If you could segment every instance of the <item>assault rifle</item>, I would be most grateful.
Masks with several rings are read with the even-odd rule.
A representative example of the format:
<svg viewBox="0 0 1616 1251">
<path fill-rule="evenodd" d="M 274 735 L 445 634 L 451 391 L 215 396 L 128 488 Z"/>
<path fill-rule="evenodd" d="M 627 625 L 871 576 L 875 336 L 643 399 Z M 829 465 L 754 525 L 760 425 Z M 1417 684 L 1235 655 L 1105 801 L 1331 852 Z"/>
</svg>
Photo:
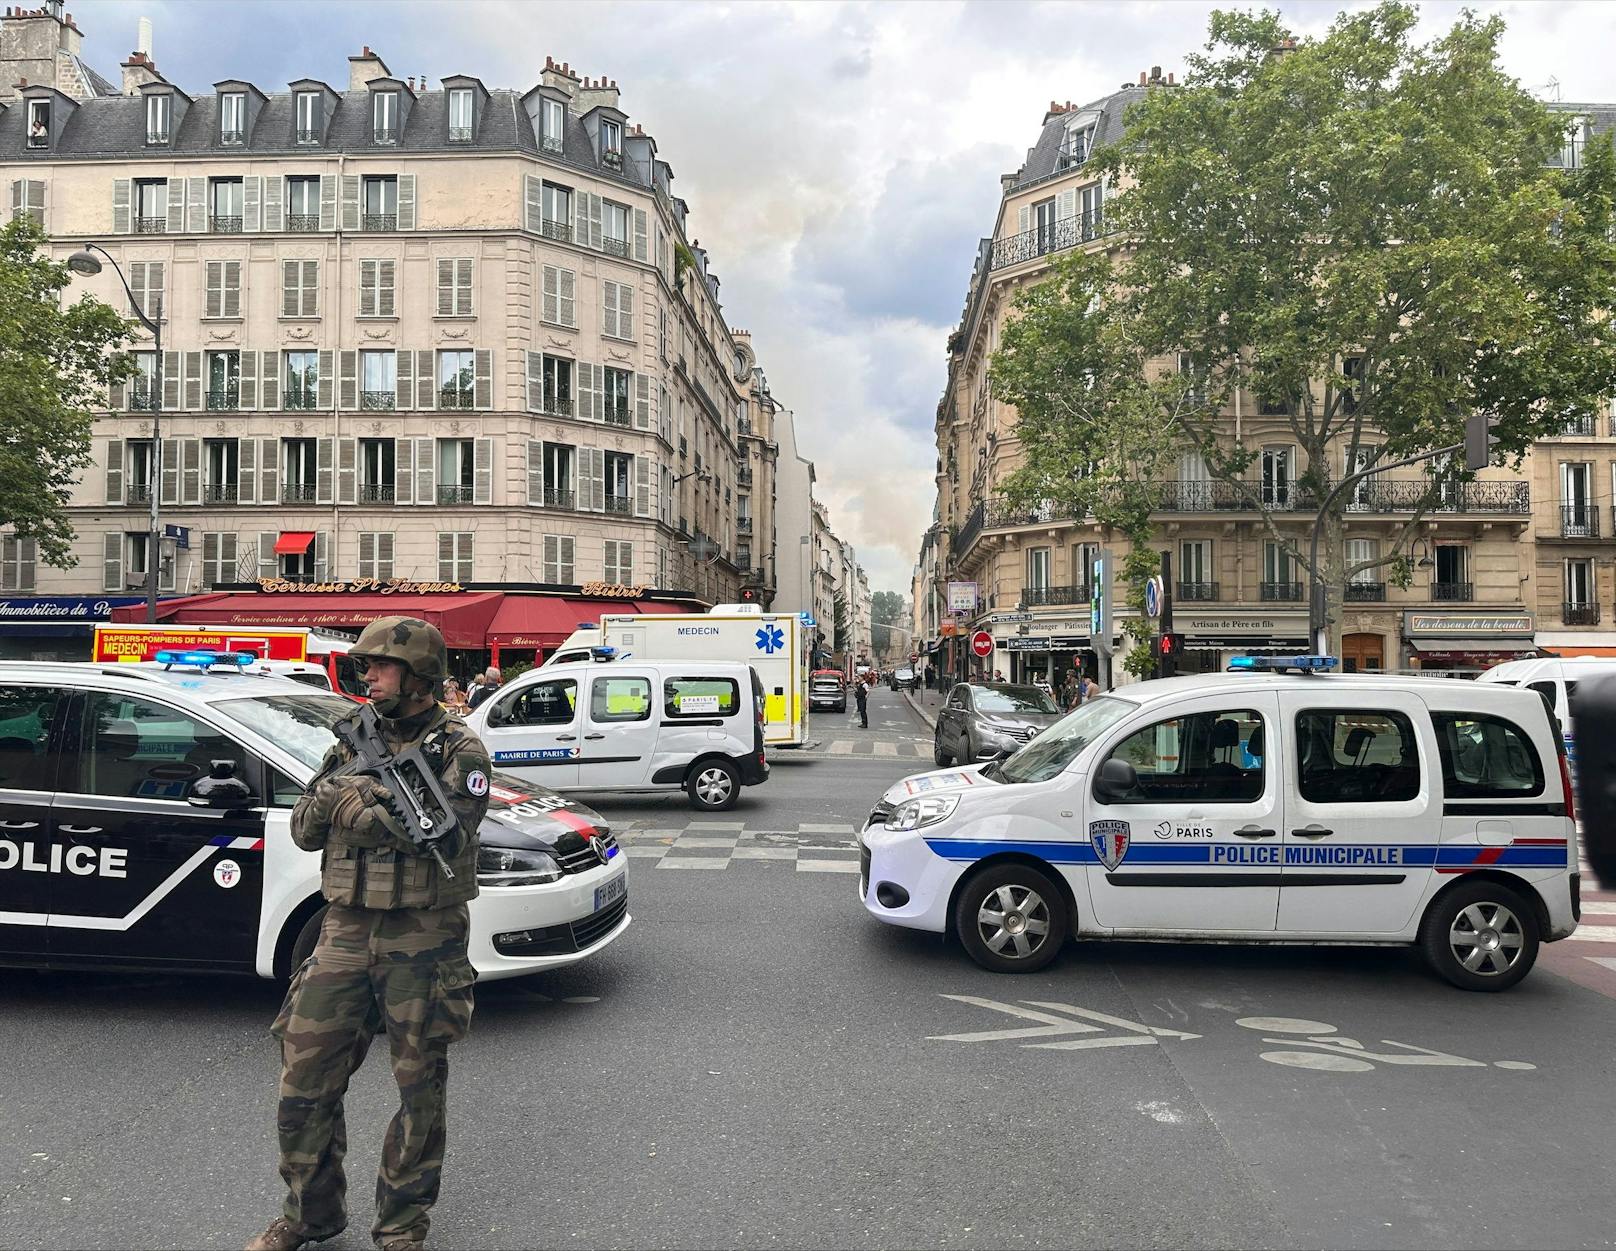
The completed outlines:
<svg viewBox="0 0 1616 1251">
<path fill-rule="evenodd" d="M 453 833 L 460 821 L 441 782 L 417 746 L 393 751 L 381 735 L 378 716 L 373 706 L 366 704 L 359 709 L 356 716 L 339 721 L 332 730 L 354 752 L 354 758 L 330 776 L 355 775 L 372 777 L 388 790 L 414 844 L 432 854 L 446 879 L 455 877 L 438 844 L 442 839 Z"/>
</svg>

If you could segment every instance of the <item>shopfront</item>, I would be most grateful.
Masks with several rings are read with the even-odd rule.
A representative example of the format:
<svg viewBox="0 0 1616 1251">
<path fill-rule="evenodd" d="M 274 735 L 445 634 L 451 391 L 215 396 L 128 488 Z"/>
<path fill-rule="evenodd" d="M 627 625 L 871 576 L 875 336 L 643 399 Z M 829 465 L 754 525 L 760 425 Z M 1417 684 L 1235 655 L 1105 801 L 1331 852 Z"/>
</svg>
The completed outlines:
<svg viewBox="0 0 1616 1251">
<path fill-rule="evenodd" d="M 25 596 L 0 599 L 0 659 L 44 661 L 85 661 L 91 657 L 94 625 L 112 620 L 114 610 L 139 609 L 133 620 L 145 621 L 145 596 Z"/>
<path fill-rule="evenodd" d="M 1497 664 L 1538 652 L 1534 632 L 1534 618 L 1530 613 L 1414 610 L 1404 613 L 1403 642 L 1407 652 L 1407 667 L 1459 676 L 1473 676 Z"/>
<path fill-rule="evenodd" d="M 1306 611 L 1273 611 L 1264 609 L 1204 611 L 1175 607 L 1173 620 L 1174 630 L 1184 636 L 1184 650 L 1175 667 L 1180 674 L 1218 672 L 1227 668 L 1228 661 L 1236 656 L 1311 651 Z"/>
</svg>

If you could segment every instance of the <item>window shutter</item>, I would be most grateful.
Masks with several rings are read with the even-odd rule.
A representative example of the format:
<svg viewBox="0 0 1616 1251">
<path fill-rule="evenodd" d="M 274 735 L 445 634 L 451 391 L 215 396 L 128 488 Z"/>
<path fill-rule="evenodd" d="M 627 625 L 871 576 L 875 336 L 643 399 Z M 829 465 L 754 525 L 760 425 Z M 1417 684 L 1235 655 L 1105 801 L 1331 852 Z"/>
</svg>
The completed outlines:
<svg viewBox="0 0 1616 1251">
<path fill-rule="evenodd" d="M 186 179 L 186 228 L 189 233 L 197 234 L 206 232 L 208 228 L 206 209 L 206 199 L 207 177 L 198 176 Z"/>
<path fill-rule="evenodd" d="M 558 294 L 558 318 L 559 324 L 570 327 L 576 327 L 575 272 L 569 269 L 561 269 L 559 273 Z"/>
<path fill-rule="evenodd" d="M 580 498 L 580 507 L 601 513 L 605 508 L 604 469 L 604 448 L 581 448 L 580 453 L 584 466 L 586 479 L 584 486 L 588 496 L 587 503 Z"/>
<path fill-rule="evenodd" d="M 264 178 L 260 176 L 251 176 L 243 178 L 243 232 L 258 233 L 262 228 L 262 205 Z"/>
<path fill-rule="evenodd" d="M 559 297 L 559 267 L 544 264 L 541 268 L 542 276 L 542 290 L 541 321 L 556 323 L 560 322 Z"/>
<path fill-rule="evenodd" d="M 397 178 L 397 230 L 416 230 L 416 176 L 412 174 L 399 174 Z"/>
<path fill-rule="evenodd" d="M 306 317 L 318 317 L 319 265 L 318 260 L 305 260 L 301 262 L 302 268 L 300 284 L 301 290 L 301 305 L 299 315 Z"/>
<path fill-rule="evenodd" d="M 415 380 L 414 376 L 415 354 L 408 350 L 400 350 L 395 353 L 396 369 L 396 408 L 401 411 L 413 406 L 415 394 Z"/>
<path fill-rule="evenodd" d="M 376 312 L 377 261 L 372 260 L 359 260 L 359 286 L 357 315 L 363 317 L 374 316 Z"/>
<path fill-rule="evenodd" d="M 494 440 L 490 437 L 478 437 L 473 442 L 473 503 L 485 505 L 492 503 L 493 453 Z"/>
<path fill-rule="evenodd" d="M 603 334 L 614 337 L 618 336 L 618 296 L 619 284 L 604 279 L 601 284 L 603 296 Z"/>
<path fill-rule="evenodd" d="M 185 229 L 185 208 L 186 180 L 182 178 L 171 178 L 166 181 L 166 232 L 172 234 L 183 233 Z"/>
<path fill-rule="evenodd" d="M 1065 220 L 1076 216 L 1077 210 L 1075 189 L 1070 189 L 1060 193 L 1057 199 L 1057 220 Z"/>
<path fill-rule="evenodd" d="M 377 263 L 377 279 L 376 312 L 378 316 L 391 317 L 395 315 L 395 284 L 396 262 L 392 260 L 382 260 Z"/>
<path fill-rule="evenodd" d="M 313 546 L 314 564 L 314 574 L 317 582 L 325 582 L 329 580 L 329 535 L 323 531 L 318 531 L 315 535 Z"/>
<path fill-rule="evenodd" d="M 161 460 L 160 500 L 163 505 L 177 505 L 180 501 L 180 440 L 172 438 L 162 439 L 160 452 Z"/>
<path fill-rule="evenodd" d="M 395 443 L 395 502 L 400 505 L 414 504 L 414 454 L 416 439 L 400 436 Z M 412 354 L 408 352 L 400 352 L 400 361 L 408 361 Z M 409 394 L 404 390 L 401 378 L 401 394 Z"/>
<path fill-rule="evenodd" d="M 428 436 L 415 439 L 415 467 L 416 471 L 415 496 L 418 505 L 429 505 L 434 503 L 434 440 Z"/>
<path fill-rule="evenodd" d="M 321 350 L 318 355 L 317 404 L 321 410 L 328 411 L 333 408 L 333 387 L 335 367 L 335 352 L 331 350 Z"/>
<path fill-rule="evenodd" d="M 132 212 L 132 180 L 127 178 L 114 179 L 112 204 L 113 230 L 114 234 L 127 234 L 132 232 L 131 216 Z"/>
<path fill-rule="evenodd" d="M 603 238 L 602 220 L 603 216 L 603 201 L 601 196 L 588 192 L 587 197 L 589 208 L 589 247 L 599 250 L 602 246 Z"/>
<path fill-rule="evenodd" d="M 557 567 L 559 563 L 559 535 L 543 535 L 543 581 L 550 583 L 556 583 L 560 581 Z"/>
<path fill-rule="evenodd" d="M 259 532 L 258 541 L 258 577 L 263 578 L 275 578 L 279 572 L 278 559 L 273 551 L 278 538 L 277 532 Z"/>
<path fill-rule="evenodd" d="M 125 445 L 122 439 L 110 439 L 106 446 L 106 488 L 105 503 L 115 505 L 124 503 L 124 465 Z"/>
<path fill-rule="evenodd" d="M 595 413 L 596 404 L 599 397 L 596 379 L 596 367 L 592 364 L 580 361 L 575 366 L 576 382 L 576 401 L 573 412 L 577 418 L 585 420 L 597 419 Z"/>
<path fill-rule="evenodd" d="M 339 352 L 340 362 L 339 407 L 344 410 L 355 410 L 358 406 L 358 352 L 349 350 Z"/>
<path fill-rule="evenodd" d="M 201 459 L 202 443 L 200 438 L 185 438 L 181 441 L 182 465 L 182 479 L 181 504 L 194 505 L 201 503 Z"/>
<path fill-rule="evenodd" d="M 333 437 L 319 437 L 316 442 L 316 503 L 329 504 L 333 502 Z"/>
<path fill-rule="evenodd" d="M 644 209 L 634 208 L 633 213 L 633 258 L 644 263 L 647 259 L 647 217 Z"/>
<path fill-rule="evenodd" d="M 447 317 L 454 315 L 454 270 L 456 262 L 448 258 L 439 258 L 437 262 L 437 316 Z"/>
<path fill-rule="evenodd" d="M 239 318 L 241 314 L 241 296 L 242 262 L 238 260 L 224 261 L 223 288 L 223 316 L 229 318 Z"/>
<path fill-rule="evenodd" d="M 543 466 L 543 453 L 544 445 L 541 440 L 529 440 L 527 448 L 527 489 L 529 506 L 541 507 L 544 501 Z"/>
<path fill-rule="evenodd" d="M 210 588 L 219 580 L 217 576 L 219 542 L 220 534 L 213 532 L 205 532 L 202 537 L 203 582 L 204 588 Z"/>
<path fill-rule="evenodd" d="M 103 534 L 103 591 L 118 592 L 123 591 L 123 557 L 124 535 L 120 532 L 108 532 Z"/>
<path fill-rule="evenodd" d="M 25 180 L 20 179 L 11 181 L 11 208 L 10 219 L 13 220 L 22 215 L 26 206 L 26 193 Z"/>
<path fill-rule="evenodd" d="M 146 283 L 143 308 L 147 315 L 155 320 L 162 320 L 165 289 L 166 262 L 148 262 L 146 266 Z"/>
<path fill-rule="evenodd" d="M 252 411 L 258 407 L 259 352 L 243 350 L 240 355 L 239 403 L 243 410 Z"/>
<path fill-rule="evenodd" d="M 655 468 L 646 458 L 636 455 L 631 461 L 632 485 L 635 511 L 637 516 L 644 517 L 651 516 L 650 478 Z"/>
<path fill-rule="evenodd" d="M 330 231 L 336 229 L 337 221 L 337 195 L 338 175 L 325 174 L 320 176 L 319 226 L 322 231 Z M 357 218 L 357 187 L 355 193 L 354 213 Z"/>
<path fill-rule="evenodd" d="M 295 260 L 282 260 L 282 297 L 281 316 L 289 318 L 300 316 L 302 307 L 301 280 L 303 262 Z"/>
<path fill-rule="evenodd" d="M 132 301 L 136 307 L 149 314 L 150 303 L 148 295 L 148 262 L 131 262 L 128 268 Z"/>
<path fill-rule="evenodd" d="M 474 312 L 473 297 L 474 263 L 473 258 L 462 258 L 455 261 L 454 283 L 455 287 L 455 313 L 459 316 L 472 316 Z"/>
<path fill-rule="evenodd" d="M 181 381 L 181 352 L 164 352 L 162 364 L 163 375 L 162 382 L 162 405 L 164 410 L 172 412 L 180 409 Z"/>
<path fill-rule="evenodd" d="M 1030 226 L 1030 210 L 1028 205 L 1022 205 L 1018 210 L 1018 233 L 1025 234 L 1029 232 Z"/>
<path fill-rule="evenodd" d="M 432 351 L 426 350 L 416 352 L 416 385 L 417 389 L 416 408 L 421 411 L 427 411 L 435 408 L 436 394 L 434 364 Z"/>
<path fill-rule="evenodd" d="M 578 191 L 574 197 L 574 211 L 575 217 L 573 243 L 582 247 L 589 247 L 589 229 L 588 192 Z"/>
<path fill-rule="evenodd" d="M 225 277 L 224 272 L 225 263 L 221 261 L 208 261 L 205 268 L 206 275 L 204 316 L 208 318 L 217 318 L 223 315 L 222 311 L 224 298 L 223 291 Z"/>
<path fill-rule="evenodd" d="M 561 536 L 558 546 L 558 551 L 561 577 L 560 581 L 569 584 L 575 583 L 575 536 Z"/>
<path fill-rule="evenodd" d="M 346 231 L 359 231 L 359 213 L 360 179 L 358 175 L 345 174 L 341 176 L 341 230 Z M 322 201 L 322 220 L 324 215 L 324 205 Z"/>
<path fill-rule="evenodd" d="M 280 232 L 283 228 L 283 206 L 284 182 L 280 176 L 268 176 L 263 180 L 262 219 L 262 229 L 266 232 Z"/>
<path fill-rule="evenodd" d="M 184 366 L 184 408 L 193 411 L 200 411 L 203 407 L 202 387 L 203 357 L 202 352 L 186 352 L 182 354 Z"/>
<path fill-rule="evenodd" d="M 109 381 L 107 407 L 110 412 L 126 411 L 128 401 L 126 384 L 123 380 Z M 119 367 L 127 357 L 127 353 L 113 353 L 108 359 L 109 370 Z"/>
<path fill-rule="evenodd" d="M 526 406 L 529 412 L 538 413 L 544 411 L 543 398 L 543 354 L 531 350 L 526 352 L 526 370 L 527 392 Z"/>
<path fill-rule="evenodd" d="M 279 440 L 275 438 L 261 438 L 259 442 L 259 460 L 260 480 L 259 501 L 264 504 L 275 504 L 279 502 L 278 462 L 279 458 Z"/>
<path fill-rule="evenodd" d="M 635 412 L 635 425 L 637 429 L 646 430 L 651 429 L 650 397 L 650 378 L 644 374 L 635 374 L 634 378 Z"/>
<path fill-rule="evenodd" d="M 43 229 L 46 225 L 46 200 L 48 185 L 44 180 L 27 180 L 25 192 L 25 209 Z M 33 550 L 34 540 L 26 540 L 28 550 Z"/>
<path fill-rule="evenodd" d="M 474 393 L 473 400 L 475 408 L 487 410 L 493 407 L 492 394 L 492 350 L 476 350 L 474 354 Z"/>
<path fill-rule="evenodd" d="M 542 232 L 542 179 L 529 175 L 524 175 L 524 223 L 526 231 L 537 234 Z"/>
<path fill-rule="evenodd" d="M 394 575 L 394 559 L 395 537 L 391 532 L 384 532 L 377 535 L 376 550 L 377 578 L 383 580 L 391 579 Z"/>
<path fill-rule="evenodd" d="M 438 580 L 442 582 L 454 582 L 454 572 L 453 567 L 455 547 L 455 535 L 447 532 L 438 532 Z"/>
<path fill-rule="evenodd" d="M 353 505 L 356 500 L 356 483 L 357 439 L 349 437 L 336 439 L 337 460 L 336 475 L 336 503 L 340 505 Z"/>
<path fill-rule="evenodd" d="M 362 578 L 377 578 L 375 550 L 377 534 L 370 532 L 361 532 L 358 536 L 358 575 Z"/>
<path fill-rule="evenodd" d="M 240 438 L 238 442 L 238 501 L 243 504 L 255 504 L 257 500 L 257 490 L 258 478 L 256 467 L 257 440 L 252 438 Z M 247 376 L 244 372 L 242 384 L 245 388 Z"/>
<path fill-rule="evenodd" d="M 633 315 L 633 288 L 626 284 L 618 284 L 618 331 L 619 337 L 630 340 L 635 338 Z"/>
</svg>

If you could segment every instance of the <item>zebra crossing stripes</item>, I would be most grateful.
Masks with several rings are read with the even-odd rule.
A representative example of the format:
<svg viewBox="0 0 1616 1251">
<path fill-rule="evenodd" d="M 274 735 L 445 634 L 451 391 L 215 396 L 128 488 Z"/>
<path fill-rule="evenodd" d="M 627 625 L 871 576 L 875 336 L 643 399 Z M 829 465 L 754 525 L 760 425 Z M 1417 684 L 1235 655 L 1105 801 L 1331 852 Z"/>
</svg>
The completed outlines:
<svg viewBox="0 0 1616 1251">
<path fill-rule="evenodd" d="M 921 740 L 906 738 L 896 740 L 871 736 L 857 738 L 843 737 L 830 738 L 821 748 L 806 754 L 836 757 L 869 757 L 913 759 L 930 759 L 932 750 L 929 739 Z"/>
<path fill-rule="evenodd" d="M 648 868 L 701 872 L 720 871 L 731 868 L 753 869 L 758 866 L 789 866 L 796 872 L 857 874 L 859 866 L 858 840 L 853 825 L 838 823 L 800 823 L 795 830 L 697 829 L 690 827 L 675 829 L 621 829 L 616 836 L 629 860 Z"/>
</svg>

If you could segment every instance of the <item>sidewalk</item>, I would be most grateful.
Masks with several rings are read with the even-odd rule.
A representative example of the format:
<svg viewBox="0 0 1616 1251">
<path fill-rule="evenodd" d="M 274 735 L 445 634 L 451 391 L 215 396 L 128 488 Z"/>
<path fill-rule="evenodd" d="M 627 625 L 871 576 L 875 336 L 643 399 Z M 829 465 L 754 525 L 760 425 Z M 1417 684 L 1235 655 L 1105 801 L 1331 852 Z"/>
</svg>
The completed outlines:
<svg viewBox="0 0 1616 1251">
<path fill-rule="evenodd" d="M 913 709 L 918 713 L 931 729 L 935 730 L 937 712 L 943 705 L 946 693 L 921 687 L 914 690 L 906 690 L 902 693 Z"/>
</svg>

